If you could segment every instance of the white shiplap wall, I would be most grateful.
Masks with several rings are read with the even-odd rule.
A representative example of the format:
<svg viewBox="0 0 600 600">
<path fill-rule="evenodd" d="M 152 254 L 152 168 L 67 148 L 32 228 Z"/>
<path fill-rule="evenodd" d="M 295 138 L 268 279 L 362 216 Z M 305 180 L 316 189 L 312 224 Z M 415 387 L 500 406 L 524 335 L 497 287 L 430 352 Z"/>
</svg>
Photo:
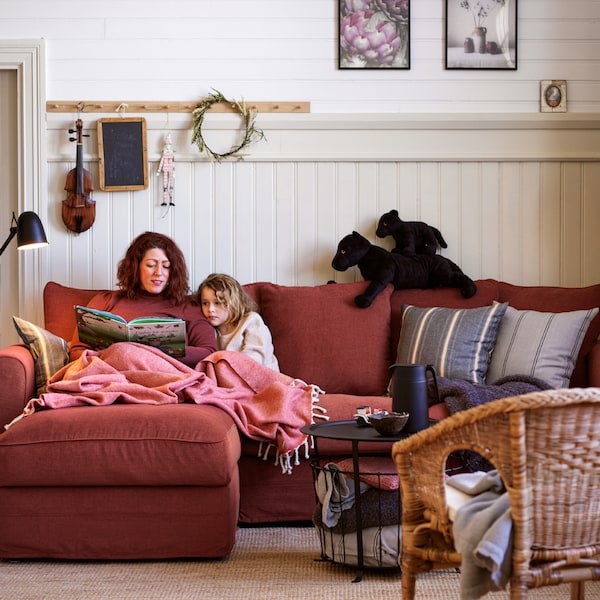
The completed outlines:
<svg viewBox="0 0 600 600">
<path fill-rule="evenodd" d="M 81 287 L 111 287 L 116 263 L 134 235 L 149 228 L 174 236 L 189 257 L 193 286 L 212 270 L 227 271 L 245 282 L 267 280 L 285 284 L 319 284 L 333 278 L 341 282 L 360 277 L 356 272 L 335 273 L 330 265 L 339 238 L 356 229 L 380 245 L 389 246 L 392 240 L 376 241 L 374 234 L 378 216 L 395 207 L 406 220 L 423 220 L 440 228 L 450 245 L 444 254 L 459 264 L 472 278 L 492 277 L 521 284 L 582 285 L 600 282 L 600 237 L 596 233 L 600 219 L 600 115 L 571 115 L 558 122 L 551 116 L 509 117 L 502 115 L 457 118 L 455 114 L 429 119 L 394 117 L 283 115 L 263 116 L 257 122 L 265 128 L 266 140 L 250 146 L 244 162 L 211 163 L 190 144 L 188 116 L 170 121 L 176 155 L 175 208 L 161 208 L 163 179 L 155 177 L 164 132 L 161 114 L 148 118 L 150 188 L 134 192 L 94 192 L 98 215 L 92 230 L 79 236 L 67 232 L 61 222 L 60 210 L 65 174 L 73 165 L 73 147 L 66 142 L 67 115 L 48 114 L 48 133 L 50 198 L 48 212 L 52 235 L 52 258 L 49 278 Z M 237 122 L 234 116 L 214 115 L 206 120 L 206 133 L 217 143 L 232 133 Z M 96 182 L 98 174 L 95 115 L 87 115 L 86 164 Z"/>
<path fill-rule="evenodd" d="M 48 47 L 47 93 L 50 100 L 193 100 L 216 88 L 231 98 L 242 96 L 250 100 L 310 101 L 315 113 L 510 112 L 538 112 L 540 79 L 568 79 L 569 111 L 597 113 L 600 109 L 600 0 L 518 0 L 518 70 L 501 71 L 448 71 L 444 70 L 445 0 L 411 0 L 411 70 L 337 70 L 337 0 L 110 0 L 22 0 L 18 2 L 2 0 L 0 4 L 0 38 L 45 38 Z"/>
<path fill-rule="evenodd" d="M 269 141 L 253 146 L 245 163 L 210 164 L 189 146 L 189 115 L 149 114 L 150 189 L 133 193 L 94 193 L 99 215 L 92 230 L 78 237 L 65 231 L 60 215 L 65 175 L 74 165 L 74 148 L 65 140 L 76 114 L 47 114 L 47 194 L 40 199 L 40 209 L 52 245 L 40 257 L 44 278 L 87 287 L 112 286 L 116 263 L 134 234 L 150 228 L 175 236 L 189 258 L 193 286 L 210 270 L 227 270 L 244 282 L 263 279 L 285 284 L 316 284 L 334 277 L 340 281 L 356 278 L 356 273 L 335 274 L 328 265 L 339 237 L 355 228 L 374 240 L 374 225 L 379 214 L 395 206 L 405 218 L 423 219 L 440 227 L 451 245 L 446 253 L 473 277 L 495 277 L 517 283 L 579 285 L 600 282 L 598 235 L 599 212 L 600 0 L 519 0 L 517 71 L 445 71 L 444 66 L 444 0 L 411 0 L 411 70 L 337 70 L 336 0 L 173 0 L 89 0 L 83 3 L 72 0 L 0 0 L 0 39 L 45 39 L 45 100 L 155 100 L 192 101 L 216 87 L 230 97 L 259 101 L 310 101 L 312 115 L 261 115 L 259 121 Z M 164 133 L 173 130 L 177 155 L 176 206 L 164 219 L 155 172 Z M 540 79 L 568 79 L 568 114 L 539 115 Z M 86 163 L 97 183 L 96 139 L 92 135 L 86 148 Z M 96 118 L 109 115 L 83 114 L 86 126 L 93 133 Z M 224 120 L 223 135 L 227 138 L 238 123 Z M 39 307 L 23 306 L 24 314 L 39 313 Z"/>
</svg>

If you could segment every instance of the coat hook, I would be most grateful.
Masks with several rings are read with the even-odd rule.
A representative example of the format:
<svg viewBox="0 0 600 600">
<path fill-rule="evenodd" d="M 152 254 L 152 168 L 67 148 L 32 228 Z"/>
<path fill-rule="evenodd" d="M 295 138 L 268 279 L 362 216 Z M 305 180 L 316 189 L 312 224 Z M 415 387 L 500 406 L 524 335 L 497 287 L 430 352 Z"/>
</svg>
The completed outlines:
<svg viewBox="0 0 600 600">
<path fill-rule="evenodd" d="M 115 112 L 119 113 L 119 114 L 122 118 L 124 113 L 127 109 L 128 107 L 128 104 L 126 103 L 121 103 L 116 107 Z"/>
</svg>

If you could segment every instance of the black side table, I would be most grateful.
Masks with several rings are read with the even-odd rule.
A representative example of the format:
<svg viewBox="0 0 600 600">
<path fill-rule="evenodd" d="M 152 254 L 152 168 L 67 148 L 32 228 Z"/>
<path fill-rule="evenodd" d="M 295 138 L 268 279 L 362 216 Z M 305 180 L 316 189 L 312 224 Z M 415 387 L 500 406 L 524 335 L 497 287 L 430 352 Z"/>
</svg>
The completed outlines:
<svg viewBox="0 0 600 600">
<path fill-rule="evenodd" d="M 357 569 L 356 576 L 353 582 L 361 582 L 364 566 L 362 518 L 360 490 L 360 470 L 358 446 L 360 442 L 394 442 L 407 437 L 412 434 L 400 432 L 397 436 L 384 436 L 380 434 L 371 426 L 358 425 L 353 419 L 348 421 L 334 421 L 308 425 L 301 428 L 302 433 L 313 436 L 315 453 L 315 461 L 319 461 L 317 438 L 324 438 L 350 441 L 352 445 L 353 477 L 357 492 L 355 496 L 355 508 L 357 531 Z"/>
</svg>

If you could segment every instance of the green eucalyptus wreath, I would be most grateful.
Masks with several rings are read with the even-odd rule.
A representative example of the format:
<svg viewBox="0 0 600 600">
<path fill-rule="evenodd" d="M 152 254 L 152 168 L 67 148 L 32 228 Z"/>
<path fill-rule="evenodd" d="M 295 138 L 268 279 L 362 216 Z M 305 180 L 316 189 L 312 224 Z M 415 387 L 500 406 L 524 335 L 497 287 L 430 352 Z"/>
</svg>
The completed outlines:
<svg viewBox="0 0 600 600">
<path fill-rule="evenodd" d="M 193 126 L 192 143 L 196 143 L 200 151 L 205 153 L 213 160 L 220 162 L 224 159 L 229 158 L 237 158 L 237 160 L 243 160 L 244 155 L 240 154 L 241 150 L 251 143 L 265 138 L 263 131 L 255 127 L 256 111 L 247 107 L 243 101 L 229 100 L 223 96 L 221 92 L 214 90 L 214 92 L 202 98 L 199 104 L 192 112 L 193 122 Z M 219 103 L 225 103 L 230 105 L 242 118 L 245 130 L 242 140 L 240 144 L 231 148 L 226 152 L 222 153 L 218 153 L 212 150 L 206 143 L 202 134 L 202 128 L 206 111 L 212 106 Z"/>
</svg>

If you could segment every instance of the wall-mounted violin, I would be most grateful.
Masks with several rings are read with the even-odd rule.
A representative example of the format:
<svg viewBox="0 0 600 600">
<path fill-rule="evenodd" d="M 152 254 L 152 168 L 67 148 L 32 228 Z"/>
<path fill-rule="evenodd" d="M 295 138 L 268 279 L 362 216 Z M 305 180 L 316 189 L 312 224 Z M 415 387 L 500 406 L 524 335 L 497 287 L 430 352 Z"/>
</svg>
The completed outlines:
<svg viewBox="0 0 600 600">
<path fill-rule="evenodd" d="M 76 158 L 76 167 L 68 173 L 64 190 L 68 192 L 67 197 L 62 203 L 62 218 L 65 225 L 70 231 L 80 233 L 90 228 L 94 222 L 96 211 L 95 201 L 91 200 L 90 194 L 93 190 L 91 174 L 83 166 L 83 137 L 90 137 L 83 133 L 83 123 L 81 119 L 76 120 L 76 129 L 69 129 L 70 134 L 77 133 L 76 137 L 70 137 L 69 141 L 77 141 Z"/>
</svg>

